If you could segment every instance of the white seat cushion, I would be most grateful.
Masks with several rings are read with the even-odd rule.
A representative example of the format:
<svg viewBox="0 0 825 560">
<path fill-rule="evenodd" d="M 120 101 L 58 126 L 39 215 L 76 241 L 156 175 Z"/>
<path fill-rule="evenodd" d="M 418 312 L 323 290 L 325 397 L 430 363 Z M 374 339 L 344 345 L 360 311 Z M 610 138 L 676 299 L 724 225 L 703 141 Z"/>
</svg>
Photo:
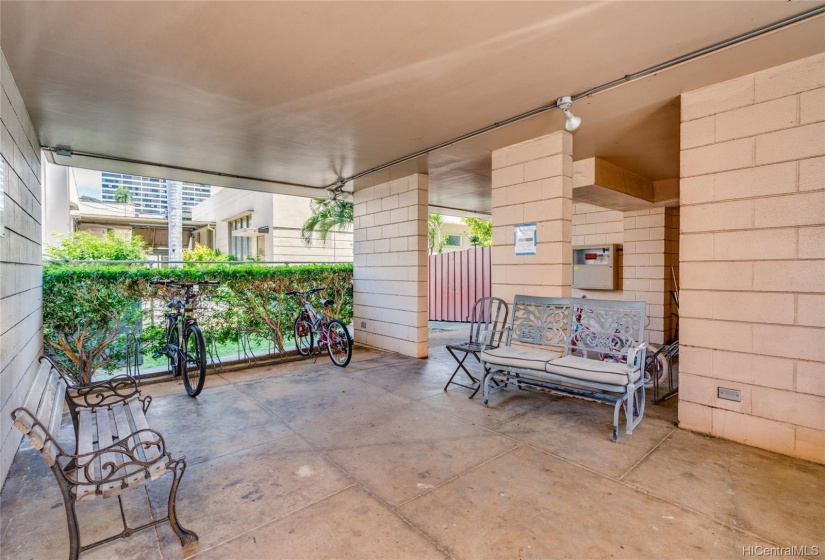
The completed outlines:
<svg viewBox="0 0 825 560">
<path fill-rule="evenodd" d="M 484 351 L 482 355 L 485 362 L 495 366 L 514 367 L 538 370 L 543 371 L 547 362 L 561 356 L 561 352 L 555 352 L 548 350 L 535 349 L 518 346 L 504 346 L 497 348 Z"/>
<path fill-rule="evenodd" d="M 565 356 L 556 359 L 546 364 L 545 371 L 551 373 L 585 381 L 618 385 L 627 385 L 629 373 L 633 382 L 639 380 L 640 370 L 638 369 L 632 371 L 624 364 L 613 362 L 608 362 L 575 356 Z"/>
</svg>

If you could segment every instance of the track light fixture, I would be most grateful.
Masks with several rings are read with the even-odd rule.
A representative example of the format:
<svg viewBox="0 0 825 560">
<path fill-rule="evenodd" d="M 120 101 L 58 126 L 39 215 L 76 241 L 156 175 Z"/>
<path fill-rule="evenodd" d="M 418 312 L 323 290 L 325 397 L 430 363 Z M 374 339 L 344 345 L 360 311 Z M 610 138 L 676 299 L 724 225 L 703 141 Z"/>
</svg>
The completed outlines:
<svg viewBox="0 0 825 560">
<path fill-rule="evenodd" d="M 581 118 L 573 115 L 569 110 L 573 102 L 571 96 L 566 96 L 557 99 L 557 107 L 561 109 L 566 119 L 565 128 L 567 131 L 572 132 L 576 131 L 581 125 Z"/>
</svg>

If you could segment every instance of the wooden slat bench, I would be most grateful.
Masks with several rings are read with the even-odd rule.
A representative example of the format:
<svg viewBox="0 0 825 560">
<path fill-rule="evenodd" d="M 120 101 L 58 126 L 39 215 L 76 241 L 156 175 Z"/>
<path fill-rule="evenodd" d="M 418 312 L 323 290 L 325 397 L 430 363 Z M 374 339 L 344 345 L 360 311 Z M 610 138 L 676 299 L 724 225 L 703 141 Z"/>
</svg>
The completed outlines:
<svg viewBox="0 0 825 560">
<path fill-rule="evenodd" d="M 186 467 L 185 458 L 173 459 L 167 450 L 162 435 L 149 427 L 145 414 L 152 398 L 142 397 L 134 379 L 124 376 L 78 388 L 48 358 L 41 358 L 41 365 L 23 406 L 14 410 L 11 415 L 15 425 L 40 453 L 57 480 L 64 498 L 70 539 L 70 558 L 75 559 L 84 551 L 119 538 L 129 537 L 133 533 L 168 521 L 184 546 L 198 540 L 197 534 L 181 527 L 177 520 L 175 508 L 176 492 Z M 98 497 L 120 496 L 122 490 L 134 488 L 169 472 L 174 478 L 169 495 L 167 516 L 135 528 L 128 527 L 120 504 L 123 529 L 121 533 L 81 547 L 75 504 Z M 61 426 L 64 405 L 69 405 L 75 437 L 75 453 L 67 453 L 56 438 Z"/>
<path fill-rule="evenodd" d="M 513 382 L 520 386 L 534 386 L 614 404 L 613 441 L 618 441 L 619 409 L 625 407 L 626 431 L 630 435 L 644 416 L 645 395 L 642 369 L 645 359 L 644 329 L 646 316 L 646 302 L 611 301 L 579 298 L 546 298 L 517 295 L 514 302 L 510 324 L 505 330 L 505 343 L 497 349 L 483 352 L 481 368 L 485 407 L 488 403 L 492 380 Z"/>
</svg>

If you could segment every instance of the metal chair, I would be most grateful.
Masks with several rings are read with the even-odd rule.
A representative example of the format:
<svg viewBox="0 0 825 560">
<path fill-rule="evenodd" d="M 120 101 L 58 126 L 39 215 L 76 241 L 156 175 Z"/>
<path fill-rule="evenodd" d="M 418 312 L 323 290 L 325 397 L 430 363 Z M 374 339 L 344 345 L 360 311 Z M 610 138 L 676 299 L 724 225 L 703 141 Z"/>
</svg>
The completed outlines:
<svg viewBox="0 0 825 560">
<path fill-rule="evenodd" d="M 446 345 L 446 348 L 458 364 L 444 388 L 445 392 L 451 383 L 474 391 L 469 398 L 473 398 L 481 386 L 479 382 L 466 367 L 464 363 L 470 354 L 480 363 L 480 353 L 484 350 L 496 348 L 500 345 L 504 333 L 503 328 L 507 323 L 509 311 L 508 305 L 504 300 L 494 297 L 484 297 L 477 300 L 474 304 L 469 318 L 471 322 L 469 339 L 466 343 Z M 454 380 L 459 370 L 463 370 L 474 385 L 464 384 Z M 486 331 L 495 331 L 488 344 L 482 344 L 482 337 Z"/>
</svg>

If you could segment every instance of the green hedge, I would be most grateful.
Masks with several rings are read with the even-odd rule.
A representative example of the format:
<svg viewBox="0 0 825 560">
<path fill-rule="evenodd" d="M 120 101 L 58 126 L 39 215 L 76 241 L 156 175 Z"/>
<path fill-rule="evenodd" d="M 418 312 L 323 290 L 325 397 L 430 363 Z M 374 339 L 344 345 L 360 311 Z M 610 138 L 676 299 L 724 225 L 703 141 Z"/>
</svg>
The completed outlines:
<svg viewBox="0 0 825 560">
<path fill-rule="evenodd" d="M 187 281 L 216 280 L 221 282 L 220 287 L 203 287 L 196 315 L 206 336 L 218 342 L 236 342 L 243 332 L 271 340 L 279 352 L 283 352 L 285 339 L 291 338 L 292 322 L 298 311 L 298 301 L 283 294 L 291 290 L 303 290 L 315 286 L 326 289 L 319 296 L 333 298 L 336 303 L 333 313 L 347 323 L 352 320 L 352 264 L 273 266 L 258 264 L 188 264 L 181 268 L 154 269 L 144 265 L 49 263 L 43 267 L 43 295 L 44 341 L 47 351 L 61 359 L 80 383 L 87 383 L 97 370 L 112 371 L 124 361 L 128 335 L 135 335 L 145 352 L 153 352 L 162 342 L 164 306 L 171 294 L 161 287 L 149 285 L 150 280 L 161 279 Z"/>
</svg>

